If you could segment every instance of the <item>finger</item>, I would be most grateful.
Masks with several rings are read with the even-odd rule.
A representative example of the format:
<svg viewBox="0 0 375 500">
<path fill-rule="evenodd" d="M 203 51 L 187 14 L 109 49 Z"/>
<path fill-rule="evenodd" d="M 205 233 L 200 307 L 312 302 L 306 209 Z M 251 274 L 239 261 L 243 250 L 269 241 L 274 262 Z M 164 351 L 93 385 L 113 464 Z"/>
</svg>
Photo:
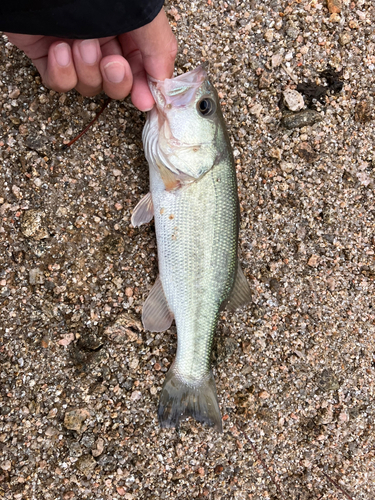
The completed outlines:
<svg viewBox="0 0 375 500">
<path fill-rule="evenodd" d="M 77 76 L 78 82 L 75 88 L 81 94 L 85 96 L 93 96 L 102 91 L 102 77 L 99 66 L 101 57 L 101 51 L 99 41 L 96 39 L 90 39 L 88 40 L 76 40 L 73 44 L 72 51 L 75 69 Z"/>
<path fill-rule="evenodd" d="M 44 84 L 48 87 L 58 92 L 65 92 L 74 88 L 78 82 L 77 77 L 73 62 L 71 49 L 68 43 L 60 41 L 51 44 L 48 52 L 48 56 L 45 56 L 32 60 L 41 75 Z"/>
<path fill-rule="evenodd" d="M 100 63 L 100 68 L 103 80 L 103 89 L 106 94 L 113 99 L 124 99 L 130 92 L 132 87 L 133 81 L 132 73 L 128 62 L 120 55 L 110 55 L 103 58 Z"/>
<path fill-rule="evenodd" d="M 170 27 L 164 10 L 162 9 L 156 18 L 150 23 L 138 29 L 131 32 L 130 35 L 136 46 L 140 51 L 142 55 L 144 67 L 147 73 L 154 78 L 161 80 L 169 78 L 173 75 L 174 63 L 178 48 L 176 39 Z"/>
<path fill-rule="evenodd" d="M 154 104 L 154 100 L 148 86 L 146 72 L 144 68 L 143 60 L 141 52 L 137 48 L 129 33 L 119 37 L 123 52 L 130 66 L 133 77 L 133 85 L 131 91 L 131 98 L 134 105 L 136 107 L 142 111 L 146 111 L 151 110 Z"/>
<path fill-rule="evenodd" d="M 102 56 L 103 58 L 109 55 L 123 55 L 121 47 L 117 39 L 117 37 L 111 37 L 110 39 L 106 38 L 107 39 L 100 39 L 100 45 Z"/>
</svg>

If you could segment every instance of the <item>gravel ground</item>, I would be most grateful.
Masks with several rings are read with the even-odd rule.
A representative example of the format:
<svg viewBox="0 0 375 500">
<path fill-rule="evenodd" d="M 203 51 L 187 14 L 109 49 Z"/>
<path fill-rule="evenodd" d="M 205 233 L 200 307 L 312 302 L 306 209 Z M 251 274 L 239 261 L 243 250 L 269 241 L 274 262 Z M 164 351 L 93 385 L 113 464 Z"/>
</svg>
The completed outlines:
<svg viewBox="0 0 375 500">
<path fill-rule="evenodd" d="M 159 429 L 156 417 L 159 390 L 176 348 L 176 328 L 160 335 L 142 331 L 140 321 L 141 307 L 157 275 L 156 245 L 153 225 L 130 228 L 131 209 L 148 189 L 148 171 L 140 138 L 145 117 L 128 102 L 112 102 L 89 132 L 66 152 L 59 147 L 82 129 L 102 106 L 104 95 L 89 100 L 73 92 L 63 95 L 45 89 L 30 62 L 3 37 L 1 42 L 0 229 L 0 497 L 7 500 L 204 498 L 211 499 L 373 499 L 375 495 L 375 393 L 375 216 L 374 198 L 375 166 L 374 135 L 375 9 L 373 0 L 337 1 L 329 7 L 319 0 L 225 1 L 171 2 L 165 6 L 181 46 L 176 65 L 178 75 L 208 60 L 212 79 L 219 92 L 236 159 L 242 215 L 240 239 L 241 260 L 253 292 L 253 304 L 234 314 L 222 313 L 213 360 L 225 432 L 220 435 L 190 420 L 183 423 L 179 431 Z M 328 80 L 319 74 L 330 66 L 342 73 L 342 91 L 325 93 L 319 102 L 305 100 L 311 109 L 291 119 L 282 98 L 283 92 L 309 80 L 324 86 Z"/>
</svg>

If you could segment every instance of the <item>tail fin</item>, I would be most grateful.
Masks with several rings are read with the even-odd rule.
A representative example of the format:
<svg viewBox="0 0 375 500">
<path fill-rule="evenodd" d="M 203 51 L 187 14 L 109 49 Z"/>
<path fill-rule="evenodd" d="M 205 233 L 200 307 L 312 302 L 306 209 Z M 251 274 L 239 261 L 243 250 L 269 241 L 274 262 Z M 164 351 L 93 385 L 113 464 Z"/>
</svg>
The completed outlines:
<svg viewBox="0 0 375 500">
<path fill-rule="evenodd" d="M 220 411 L 217 399 L 216 386 L 211 370 L 208 377 L 195 385 L 189 385 L 177 375 L 172 366 L 167 375 L 161 392 L 158 411 L 159 424 L 163 428 L 169 428 L 178 427 L 180 420 L 189 416 L 191 416 L 199 422 L 208 424 L 210 426 L 215 428 L 218 432 L 222 432 L 222 423 Z"/>
</svg>

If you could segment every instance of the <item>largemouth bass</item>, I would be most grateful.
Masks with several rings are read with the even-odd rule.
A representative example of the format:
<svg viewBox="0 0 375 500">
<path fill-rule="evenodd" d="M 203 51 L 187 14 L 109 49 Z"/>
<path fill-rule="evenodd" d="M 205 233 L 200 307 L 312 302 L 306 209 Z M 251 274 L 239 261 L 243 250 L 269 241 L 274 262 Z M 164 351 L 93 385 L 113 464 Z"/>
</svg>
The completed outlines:
<svg viewBox="0 0 375 500">
<path fill-rule="evenodd" d="M 238 246 L 239 208 L 235 168 L 230 144 L 216 91 L 209 81 L 204 67 L 200 66 L 192 71 L 172 79 L 160 81 L 149 78 L 149 85 L 156 104 L 148 114 L 143 133 L 143 142 L 150 173 L 150 192 L 136 205 L 131 221 L 134 227 L 150 221 L 154 216 L 158 251 L 159 275 L 143 307 L 142 320 L 146 330 L 158 332 L 167 330 L 175 319 L 178 339 L 176 357 L 167 374 L 161 393 L 158 411 L 158 416 L 161 427 L 177 427 L 181 418 L 190 416 L 221 431 L 222 424 L 215 383 L 210 365 L 211 348 L 220 312 L 225 307 L 233 310 L 250 300 L 250 289 L 238 263 L 237 250 Z"/>
</svg>

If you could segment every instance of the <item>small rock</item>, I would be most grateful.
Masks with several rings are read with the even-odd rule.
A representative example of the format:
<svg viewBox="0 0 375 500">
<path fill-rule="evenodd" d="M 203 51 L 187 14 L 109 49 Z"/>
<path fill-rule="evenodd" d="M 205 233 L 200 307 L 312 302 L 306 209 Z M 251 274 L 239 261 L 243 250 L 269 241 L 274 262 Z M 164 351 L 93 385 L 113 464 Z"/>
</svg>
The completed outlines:
<svg viewBox="0 0 375 500">
<path fill-rule="evenodd" d="M 133 391 L 130 397 L 131 400 L 133 401 L 137 401 L 141 399 L 142 397 L 142 393 L 139 391 Z"/>
<path fill-rule="evenodd" d="M 295 152 L 298 156 L 308 162 L 313 162 L 316 158 L 317 157 L 316 153 L 308 142 L 302 142 L 296 147 Z"/>
<path fill-rule="evenodd" d="M 263 109 L 262 105 L 260 104 L 256 104 L 250 108 L 249 109 L 250 114 L 251 114 L 259 118 L 261 113 Z"/>
<path fill-rule="evenodd" d="M 317 267 L 319 263 L 320 259 L 321 258 L 317 255 L 312 254 L 307 263 L 310 267 Z"/>
<path fill-rule="evenodd" d="M 273 30 L 270 29 L 268 30 L 264 33 L 264 37 L 267 42 L 271 43 L 273 40 L 274 34 Z"/>
<path fill-rule="evenodd" d="M 266 391 L 263 391 L 259 393 L 259 398 L 264 399 L 265 399 L 269 398 L 270 394 Z"/>
<path fill-rule="evenodd" d="M 294 40 L 298 37 L 299 33 L 299 29 L 296 27 L 292 25 L 291 25 L 286 28 L 286 33 L 290 38 Z"/>
<path fill-rule="evenodd" d="M 258 85 L 259 89 L 266 89 L 270 87 L 272 80 L 272 78 L 271 73 L 267 72 L 263 72 L 259 80 L 259 81 Z"/>
<path fill-rule="evenodd" d="M 29 271 L 29 283 L 32 285 L 43 284 L 45 280 L 44 277 L 44 273 L 38 268 L 34 268 Z"/>
<path fill-rule="evenodd" d="M 67 346 L 70 345 L 71 342 L 74 341 L 75 337 L 74 333 L 71 333 L 63 335 L 63 338 L 58 341 L 58 344 L 63 346 Z"/>
<path fill-rule="evenodd" d="M 87 410 L 83 409 L 75 409 L 77 410 L 73 410 L 66 413 L 64 419 L 64 425 L 67 429 L 72 430 L 79 432 L 81 431 L 84 422 L 90 415 L 90 414 Z"/>
<path fill-rule="evenodd" d="M 33 209 L 24 212 L 21 224 L 21 231 L 24 236 L 32 239 L 37 241 L 43 239 L 48 238 L 49 234 L 45 225 L 44 220 L 45 216 L 43 212 Z"/>
<path fill-rule="evenodd" d="M 362 123 L 366 123 L 372 120 L 372 112 L 370 104 L 367 100 L 363 100 L 358 103 L 357 104 L 355 108 L 354 119 L 357 122 Z"/>
<path fill-rule="evenodd" d="M 124 313 L 118 316 L 114 324 L 110 326 L 104 331 L 104 335 L 108 335 L 109 337 L 113 339 L 117 337 L 121 338 L 121 336 L 126 335 L 129 341 L 133 342 L 138 340 L 139 337 L 136 331 L 140 332 L 144 330 L 141 322 L 129 313 Z"/>
<path fill-rule="evenodd" d="M 9 471 L 11 468 L 11 462 L 10 460 L 6 460 L 0 464 L 1 469 L 5 471 Z"/>
<path fill-rule="evenodd" d="M 26 146 L 33 150 L 40 151 L 44 152 L 46 144 L 48 143 L 48 139 L 46 136 L 38 135 L 37 136 L 29 135 L 26 140 Z"/>
<path fill-rule="evenodd" d="M 281 123 L 285 128 L 289 129 L 299 128 L 312 125 L 323 120 L 321 116 L 316 110 L 307 109 L 302 111 L 298 113 L 285 115 L 282 119 Z"/>
<path fill-rule="evenodd" d="M 330 291 L 334 291 L 335 287 L 336 284 L 334 279 L 332 277 L 328 277 L 326 281 L 329 289 Z"/>
<path fill-rule="evenodd" d="M 271 64 L 272 62 L 272 68 L 275 68 L 281 65 L 283 61 L 283 56 L 280 54 L 274 54 L 272 57 Z"/>
<path fill-rule="evenodd" d="M 280 284 L 278 280 L 276 278 L 272 278 L 270 281 L 269 285 L 271 290 L 276 293 L 279 292 L 280 288 Z"/>
<path fill-rule="evenodd" d="M 12 192 L 17 199 L 22 199 L 22 197 L 23 197 L 19 187 L 17 185 L 13 185 L 12 188 Z"/>
<path fill-rule="evenodd" d="M 327 0 L 327 5 L 328 9 L 331 14 L 338 14 L 341 12 L 342 8 L 342 4 L 341 0 Z"/>
<path fill-rule="evenodd" d="M 318 378 L 317 383 L 320 388 L 325 392 L 326 392 L 339 389 L 340 385 L 335 375 L 331 369 L 324 369 L 321 374 Z"/>
<path fill-rule="evenodd" d="M 286 106 L 292 111 L 300 111 L 304 106 L 304 101 L 303 97 L 299 92 L 295 90 L 288 89 L 283 92 L 283 99 Z"/>
<path fill-rule="evenodd" d="M 77 460 L 76 465 L 77 469 L 81 472 L 87 475 L 90 474 L 95 467 L 97 463 L 96 462 L 92 455 L 83 455 Z"/>
<path fill-rule="evenodd" d="M 139 359 L 136 357 L 132 359 L 129 363 L 129 369 L 133 371 L 137 369 L 139 365 Z"/>
<path fill-rule="evenodd" d="M 290 173 L 295 169 L 295 165 L 292 163 L 283 161 L 280 163 L 280 167 L 283 172 Z"/>
<path fill-rule="evenodd" d="M 123 238 L 119 235 L 115 234 L 110 234 L 104 238 L 102 245 L 102 249 L 103 253 L 113 255 L 121 254 L 125 252 L 125 247 Z"/>
<path fill-rule="evenodd" d="M 282 150 L 279 148 L 271 148 L 269 153 L 271 157 L 276 159 L 281 160 L 282 156 Z"/>
<path fill-rule="evenodd" d="M 45 434 L 47 437 L 51 437 L 56 435 L 58 434 L 58 430 L 55 428 L 51 426 L 50 426 L 46 429 Z"/>
<path fill-rule="evenodd" d="M 20 94 L 20 90 L 17 88 L 15 89 L 8 94 L 10 95 L 8 95 L 10 99 L 14 99 L 18 98 Z"/>
<path fill-rule="evenodd" d="M 70 452 L 70 456 L 74 458 L 77 458 L 82 456 L 83 452 L 82 448 L 78 442 L 73 442 L 69 447 Z"/>
<path fill-rule="evenodd" d="M 92 450 L 92 454 L 94 457 L 98 457 L 99 456 L 103 453 L 104 447 L 104 439 L 100 438 L 99 437 L 96 443 L 96 449 L 94 450 Z"/>
<path fill-rule="evenodd" d="M 344 46 L 345 45 L 349 44 L 351 42 L 353 37 L 352 36 L 349 32 L 342 32 L 339 37 L 339 41 L 340 45 Z"/>
</svg>

